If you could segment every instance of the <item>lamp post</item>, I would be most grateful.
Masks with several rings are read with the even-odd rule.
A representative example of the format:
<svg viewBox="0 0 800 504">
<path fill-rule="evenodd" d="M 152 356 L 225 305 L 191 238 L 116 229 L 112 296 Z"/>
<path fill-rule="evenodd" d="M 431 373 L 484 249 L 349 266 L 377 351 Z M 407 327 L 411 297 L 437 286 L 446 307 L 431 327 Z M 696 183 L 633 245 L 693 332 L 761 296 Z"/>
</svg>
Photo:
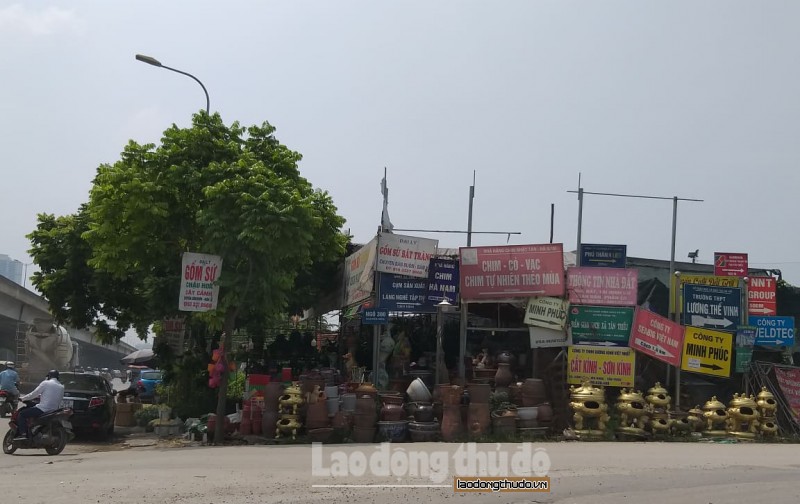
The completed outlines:
<svg viewBox="0 0 800 504">
<path fill-rule="evenodd" d="M 210 102 L 208 93 L 202 82 L 194 76 L 186 72 L 163 65 L 161 62 L 154 58 L 146 55 L 136 54 L 134 59 L 148 64 L 154 66 L 172 71 L 189 77 L 196 81 L 202 88 L 205 94 L 206 100 L 206 111 L 208 115 L 210 112 Z"/>
<path fill-rule="evenodd" d="M 441 302 L 437 304 L 437 335 L 436 342 L 437 346 L 436 351 L 436 378 L 435 382 L 437 385 L 441 383 L 442 372 L 444 365 L 442 341 L 443 337 L 443 325 L 444 327 L 443 315 L 452 305 L 448 300 L 446 296 L 444 296 Z"/>
</svg>

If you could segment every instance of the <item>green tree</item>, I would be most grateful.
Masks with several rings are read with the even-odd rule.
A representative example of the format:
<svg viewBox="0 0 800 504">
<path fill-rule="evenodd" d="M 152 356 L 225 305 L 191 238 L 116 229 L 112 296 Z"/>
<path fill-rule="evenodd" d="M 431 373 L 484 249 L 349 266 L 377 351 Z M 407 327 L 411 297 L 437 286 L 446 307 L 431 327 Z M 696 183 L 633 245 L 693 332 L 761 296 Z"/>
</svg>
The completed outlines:
<svg viewBox="0 0 800 504">
<path fill-rule="evenodd" d="M 225 351 L 231 351 L 230 339 L 240 316 L 262 319 L 285 311 L 298 277 L 322 265 L 341 261 L 348 238 L 339 231 L 344 223 L 327 192 L 317 190 L 299 173 L 300 154 L 285 147 L 273 136 L 274 129 L 269 123 L 243 128 L 236 122 L 226 126 L 219 115 L 200 112 L 194 116 L 190 129 L 173 126 L 165 131 L 159 145 L 128 142 L 118 162 L 99 166 L 87 203 L 77 215 L 64 218 L 40 215 L 38 228 L 31 235 L 33 257 L 42 270 L 33 281 L 64 318 L 81 326 L 111 327 L 104 319 L 114 320 L 116 328 L 104 331 L 105 337 L 117 337 L 131 326 L 142 336 L 153 322 L 177 314 L 182 254 L 188 251 L 220 255 L 223 259 L 218 310 L 200 316 L 225 333 Z M 218 416 L 224 415 L 227 374 L 219 390 Z M 67 280 L 74 276 L 80 280 L 73 285 Z M 221 440 L 222 420 L 218 427 Z"/>
</svg>

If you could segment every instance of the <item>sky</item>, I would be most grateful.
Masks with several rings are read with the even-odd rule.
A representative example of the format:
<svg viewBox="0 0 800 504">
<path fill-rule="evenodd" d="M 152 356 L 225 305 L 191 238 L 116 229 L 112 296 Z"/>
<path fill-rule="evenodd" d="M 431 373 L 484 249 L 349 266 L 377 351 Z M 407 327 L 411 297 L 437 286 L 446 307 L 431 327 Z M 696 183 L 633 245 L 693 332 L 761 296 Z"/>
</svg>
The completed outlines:
<svg viewBox="0 0 800 504">
<path fill-rule="evenodd" d="M 212 112 L 219 112 L 226 123 L 274 124 L 278 140 L 302 154 L 301 173 L 317 187 L 329 191 L 357 242 L 372 239 L 380 222 L 382 199 L 380 184 L 386 167 L 391 221 L 396 229 L 465 230 L 470 186 L 475 173 L 474 231 L 522 234 L 474 234 L 472 245 L 536 244 L 549 242 L 551 205 L 555 205 L 554 241 L 570 251 L 576 248 L 578 216 L 578 177 L 585 191 L 696 199 L 677 205 L 676 260 L 699 248 L 698 263 L 712 263 L 714 252 L 748 253 L 751 267 L 780 269 L 787 281 L 800 286 L 800 235 L 797 231 L 800 110 L 800 3 L 787 1 L 470 1 L 144 1 L 0 2 L 0 142 L 0 252 L 29 263 L 27 234 L 34 229 L 37 213 L 70 214 L 86 201 L 98 164 L 115 162 L 127 141 L 156 142 L 169 125 L 189 126 L 192 114 L 205 107 L 203 90 L 190 78 L 136 61 L 137 52 L 199 77 L 209 91 Z M 627 244 L 629 256 L 669 260 L 672 234 L 672 201 L 585 195 L 582 225 L 583 243 Z M 406 233 L 439 239 L 441 247 L 466 246 L 465 234 Z"/>
</svg>

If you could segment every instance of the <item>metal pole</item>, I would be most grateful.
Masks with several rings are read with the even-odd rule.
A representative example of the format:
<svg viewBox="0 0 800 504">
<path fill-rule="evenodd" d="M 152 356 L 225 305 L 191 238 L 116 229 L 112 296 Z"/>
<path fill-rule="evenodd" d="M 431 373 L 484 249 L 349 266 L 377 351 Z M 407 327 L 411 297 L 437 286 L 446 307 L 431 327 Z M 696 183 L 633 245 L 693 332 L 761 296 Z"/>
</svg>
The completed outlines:
<svg viewBox="0 0 800 504">
<path fill-rule="evenodd" d="M 205 87 L 201 81 L 197 78 L 189 73 L 178 70 L 167 66 L 161 65 L 161 68 L 163 68 L 189 77 L 196 81 L 202 88 L 206 98 L 206 110 L 207 114 L 210 114 L 210 104 L 209 95 Z"/>
<path fill-rule="evenodd" d="M 670 282 L 675 281 L 674 287 L 675 291 L 675 299 L 673 320 L 677 322 L 678 305 L 680 298 L 678 294 L 680 290 L 678 286 L 677 278 L 675 276 L 675 260 L 676 246 L 677 224 L 677 218 L 678 198 L 676 195 L 673 199 L 673 213 L 672 226 L 671 245 L 670 268 Z M 676 380 L 675 391 L 675 405 L 677 409 L 680 405 L 680 385 L 681 373 L 680 366 L 677 365 L 675 375 Z M 670 366 L 668 366 L 668 373 L 667 375 L 669 383 L 669 370 Z"/>
<path fill-rule="evenodd" d="M 437 309 L 437 316 L 436 357 L 436 364 L 435 369 L 436 375 L 435 384 L 440 384 L 441 382 L 442 368 L 441 370 L 442 362 L 442 351 L 443 353 L 442 343 L 443 331 L 442 308 L 440 305 Z"/>
<path fill-rule="evenodd" d="M 551 208 L 550 229 L 550 238 L 549 242 L 552 244 L 553 243 L 554 225 L 554 209 L 555 205 L 551 203 Z"/>
<path fill-rule="evenodd" d="M 465 365 L 466 347 L 468 316 L 468 304 L 462 298 L 460 304 L 459 346 L 459 359 L 458 363 L 459 377 L 464 385 L 466 381 L 465 375 L 466 373 Z M 471 247 L 473 214 L 473 203 L 475 192 L 475 179 L 476 173 L 474 170 L 473 175 L 473 184 L 470 188 L 469 197 L 468 225 L 467 242 L 467 246 Z"/>
<path fill-rule="evenodd" d="M 472 231 L 473 213 L 473 203 L 475 192 L 475 171 L 473 174 L 473 184 L 470 188 L 469 195 L 468 220 L 467 237 L 467 247 L 471 246 Z"/>
<path fill-rule="evenodd" d="M 581 243 L 582 221 L 583 199 L 583 189 L 579 186 L 578 193 L 578 197 L 579 207 L 578 214 L 577 237 L 577 247 L 576 251 L 577 253 L 576 262 L 577 266 L 581 266 Z"/>
</svg>

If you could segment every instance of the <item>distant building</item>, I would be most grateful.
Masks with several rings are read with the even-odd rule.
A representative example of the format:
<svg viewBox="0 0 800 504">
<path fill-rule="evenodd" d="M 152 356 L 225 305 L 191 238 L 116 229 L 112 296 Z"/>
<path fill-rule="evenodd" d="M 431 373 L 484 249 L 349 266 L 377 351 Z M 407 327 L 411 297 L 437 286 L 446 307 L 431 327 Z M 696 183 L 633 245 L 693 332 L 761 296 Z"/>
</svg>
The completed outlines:
<svg viewBox="0 0 800 504">
<path fill-rule="evenodd" d="M 0 254 L 0 276 L 3 276 L 21 285 L 23 284 L 23 273 L 24 265 L 22 262 L 13 259 L 7 255 L 3 254 Z"/>
</svg>

